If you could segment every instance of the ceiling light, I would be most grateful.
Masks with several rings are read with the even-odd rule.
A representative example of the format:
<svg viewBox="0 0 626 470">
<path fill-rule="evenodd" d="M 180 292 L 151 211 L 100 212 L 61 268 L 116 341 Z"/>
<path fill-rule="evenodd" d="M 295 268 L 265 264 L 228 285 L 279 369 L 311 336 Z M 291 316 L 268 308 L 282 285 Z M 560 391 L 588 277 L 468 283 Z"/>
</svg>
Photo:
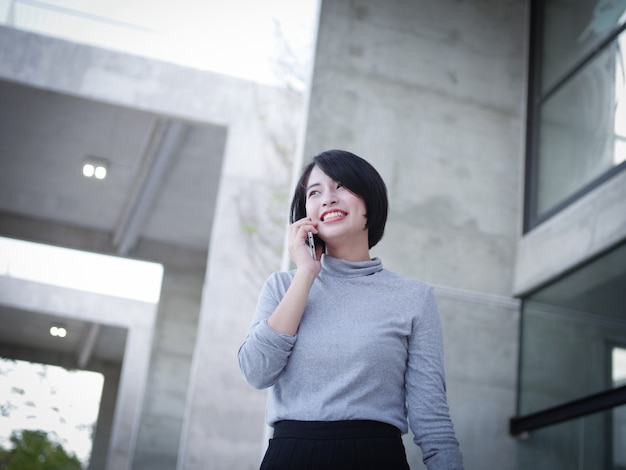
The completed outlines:
<svg viewBox="0 0 626 470">
<path fill-rule="evenodd" d="M 83 167 L 83 175 L 86 177 L 93 177 L 95 173 L 95 169 L 94 165 L 89 163 L 85 163 Z"/>
<path fill-rule="evenodd" d="M 53 336 L 63 338 L 67 335 L 67 331 L 65 327 L 61 326 L 52 326 L 49 331 L 50 331 L 50 335 Z"/>
<path fill-rule="evenodd" d="M 87 157 L 83 165 L 82 172 L 85 177 L 90 178 L 94 177 L 97 179 L 102 180 L 106 178 L 107 174 L 108 165 L 108 161 L 104 159 L 97 157 Z"/>
<path fill-rule="evenodd" d="M 107 170 L 106 167 L 102 166 L 97 166 L 95 169 L 94 174 L 96 178 L 101 180 L 105 178 L 107 174 Z"/>
</svg>

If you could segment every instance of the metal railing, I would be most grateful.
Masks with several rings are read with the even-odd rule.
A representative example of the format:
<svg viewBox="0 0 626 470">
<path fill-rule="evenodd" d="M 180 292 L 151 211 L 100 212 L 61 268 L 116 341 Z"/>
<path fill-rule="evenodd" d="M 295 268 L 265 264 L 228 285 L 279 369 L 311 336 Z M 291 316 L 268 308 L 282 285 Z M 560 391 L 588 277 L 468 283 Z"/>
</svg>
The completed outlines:
<svg viewBox="0 0 626 470">
<path fill-rule="evenodd" d="M 510 419 L 509 426 L 509 431 L 512 436 L 521 436 L 531 431 L 566 421 L 572 420 L 616 407 L 621 405 L 626 404 L 626 385 L 568 402 L 536 412 L 521 416 L 517 416 Z"/>
</svg>

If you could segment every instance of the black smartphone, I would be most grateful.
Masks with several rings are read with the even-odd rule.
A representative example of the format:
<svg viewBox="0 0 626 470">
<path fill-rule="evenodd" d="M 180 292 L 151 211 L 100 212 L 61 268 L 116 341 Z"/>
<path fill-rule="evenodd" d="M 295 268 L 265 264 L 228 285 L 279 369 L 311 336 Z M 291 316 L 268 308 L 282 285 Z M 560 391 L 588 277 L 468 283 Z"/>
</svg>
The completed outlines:
<svg viewBox="0 0 626 470">
<path fill-rule="evenodd" d="M 311 255 L 314 260 L 316 259 L 316 254 L 314 238 L 312 232 L 308 232 L 307 236 L 309 249 Z"/>
</svg>

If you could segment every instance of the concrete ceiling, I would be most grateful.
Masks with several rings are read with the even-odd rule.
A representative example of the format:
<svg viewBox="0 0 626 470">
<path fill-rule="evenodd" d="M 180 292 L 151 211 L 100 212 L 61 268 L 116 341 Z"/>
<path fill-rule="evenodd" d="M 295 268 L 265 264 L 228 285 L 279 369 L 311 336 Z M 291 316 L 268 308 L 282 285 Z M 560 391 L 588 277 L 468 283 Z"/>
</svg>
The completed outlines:
<svg viewBox="0 0 626 470">
<path fill-rule="evenodd" d="M 46 357 L 54 363 L 71 364 L 80 368 L 85 366 L 84 362 L 94 358 L 106 362 L 121 363 L 125 347 L 127 335 L 127 329 L 109 325 L 97 325 L 94 329 L 94 324 L 83 320 L 4 307 L 0 307 L 0 324 L 13 326 L 9 328 L 0 328 L 0 344 L 17 349 L 17 356 L 28 358 L 41 356 L 29 354 L 33 349 L 47 353 Z M 62 326 L 72 333 L 64 338 L 54 337 L 49 334 L 50 326 Z"/>
<path fill-rule="evenodd" d="M 226 132 L 222 127 L 179 121 L 172 118 L 35 89 L 0 81 L 0 207 L 0 211 L 17 214 L 30 218 L 73 225 L 78 227 L 111 233 L 115 252 L 123 255 L 142 238 L 203 250 L 208 247 L 215 195 L 219 179 Z M 87 179 L 82 174 L 83 162 L 90 157 L 102 158 L 109 163 L 108 175 L 105 180 Z M 126 240 L 123 245 L 117 238 Z"/>
<path fill-rule="evenodd" d="M 204 251 L 208 248 L 214 208 L 226 137 L 226 128 L 181 120 L 174 118 L 23 86 L 0 80 L 0 235 L 11 232 L 1 225 L 14 216 L 37 223 L 43 228 L 38 235 L 39 240 L 46 242 L 47 227 L 68 226 L 110 237 L 108 252 L 125 256 L 142 240 L 164 243 L 178 247 Z M 74 343 L 54 341 L 47 333 L 51 318 L 41 318 L 34 312 L 14 312 L 0 306 L 0 321 L 20 334 L 10 335 L 3 326 L 0 344 L 57 349 L 61 352 L 70 347 L 75 355 L 80 355 L 91 327 L 83 322 L 71 325 L 82 332 Z M 93 354 L 104 360 L 121 360 L 125 333 L 101 328 L 99 334 L 101 342 L 94 345 Z M 108 176 L 103 180 L 83 177 L 82 164 L 92 156 L 104 160 L 108 166 Z M 59 245 L 59 240 L 48 240 Z"/>
</svg>

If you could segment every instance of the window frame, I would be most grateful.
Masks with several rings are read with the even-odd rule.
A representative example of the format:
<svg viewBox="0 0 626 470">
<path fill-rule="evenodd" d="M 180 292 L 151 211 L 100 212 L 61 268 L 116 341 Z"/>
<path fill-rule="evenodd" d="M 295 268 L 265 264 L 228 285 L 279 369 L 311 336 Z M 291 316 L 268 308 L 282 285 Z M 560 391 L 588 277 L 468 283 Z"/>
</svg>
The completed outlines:
<svg viewBox="0 0 626 470">
<path fill-rule="evenodd" d="M 615 41 L 620 34 L 626 30 L 626 21 L 612 29 L 610 33 L 603 40 L 571 66 L 552 86 L 542 93 L 541 88 L 541 63 L 543 40 L 543 2 L 539 0 L 531 0 L 529 24 L 529 47 L 527 89 L 526 144 L 524 193 L 523 228 L 524 235 L 594 189 L 601 185 L 626 168 L 626 161 L 620 163 L 583 186 L 548 210 L 541 214 L 537 214 L 537 190 L 539 154 L 540 114 L 542 105 L 555 93 L 572 79 L 610 45 Z"/>
</svg>

